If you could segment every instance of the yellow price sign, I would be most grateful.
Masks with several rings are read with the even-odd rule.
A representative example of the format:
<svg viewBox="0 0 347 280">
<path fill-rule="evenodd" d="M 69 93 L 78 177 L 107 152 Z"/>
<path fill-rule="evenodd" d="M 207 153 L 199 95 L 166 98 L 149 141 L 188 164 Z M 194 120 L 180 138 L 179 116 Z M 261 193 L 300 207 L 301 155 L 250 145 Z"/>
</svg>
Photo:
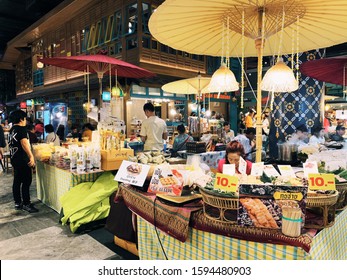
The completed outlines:
<svg viewBox="0 0 347 280">
<path fill-rule="evenodd" d="M 301 201 L 303 198 L 303 194 L 299 192 L 298 193 L 292 192 L 293 193 L 279 192 L 275 192 L 273 196 L 275 200 L 292 200 Z"/>
<path fill-rule="evenodd" d="M 336 190 L 335 179 L 335 175 L 333 174 L 327 174 L 324 173 L 320 174 L 308 174 L 308 179 L 309 189 L 312 190 Z"/>
<path fill-rule="evenodd" d="M 228 192 L 235 192 L 237 191 L 238 183 L 238 178 L 235 176 L 228 175 L 220 173 L 217 173 L 216 175 L 216 179 L 214 185 L 214 189 L 223 191 Z"/>
</svg>

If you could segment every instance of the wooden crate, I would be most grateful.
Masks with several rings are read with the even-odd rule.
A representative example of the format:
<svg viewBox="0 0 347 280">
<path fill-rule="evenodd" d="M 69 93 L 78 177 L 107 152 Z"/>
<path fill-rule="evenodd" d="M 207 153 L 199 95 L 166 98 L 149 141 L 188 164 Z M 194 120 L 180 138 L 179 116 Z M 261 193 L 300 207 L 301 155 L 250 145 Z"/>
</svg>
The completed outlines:
<svg viewBox="0 0 347 280">
<path fill-rule="evenodd" d="M 101 169 L 107 171 L 114 170 L 118 170 L 123 160 L 127 160 L 129 155 L 130 156 L 134 156 L 134 150 L 129 148 L 123 148 L 119 150 L 112 149 L 114 150 L 102 150 L 101 153 Z"/>
</svg>

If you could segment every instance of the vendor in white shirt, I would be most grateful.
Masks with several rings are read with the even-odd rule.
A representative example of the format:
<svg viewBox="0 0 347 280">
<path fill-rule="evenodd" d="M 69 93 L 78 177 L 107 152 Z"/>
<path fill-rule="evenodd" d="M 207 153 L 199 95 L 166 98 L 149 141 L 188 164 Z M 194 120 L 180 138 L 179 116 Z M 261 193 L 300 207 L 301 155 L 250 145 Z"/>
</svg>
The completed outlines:
<svg viewBox="0 0 347 280">
<path fill-rule="evenodd" d="M 288 139 L 288 143 L 295 144 L 297 145 L 299 151 L 304 147 L 308 145 L 309 139 L 309 135 L 308 130 L 305 124 L 302 124 L 296 128 L 296 132 L 291 135 Z"/>
<path fill-rule="evenodd" d="M 325 139 L 324 135 L 325 131 L 324 127 L 320 127 L 320 126 L 318 127 L 314 127 L 312 130 L 312 135 L 309 140 L 309 145 L 319 146 L 317 147 L 319 147 L 325 143 Z"/>
<path fill-rule="evenodd" d="M 145 114 L 147 118 L 142 122 L 141 129 L 140 133 L 141 139 L 144 143 L 144 150 L 157 150 L 161 151 L 164 147 L 164 142 L 162 141 L 167 139 L 167 127 L 165 121 L 155 115 L 154 105 L 151 103 L 146 103 L 143 108 Z"/>
</svg>

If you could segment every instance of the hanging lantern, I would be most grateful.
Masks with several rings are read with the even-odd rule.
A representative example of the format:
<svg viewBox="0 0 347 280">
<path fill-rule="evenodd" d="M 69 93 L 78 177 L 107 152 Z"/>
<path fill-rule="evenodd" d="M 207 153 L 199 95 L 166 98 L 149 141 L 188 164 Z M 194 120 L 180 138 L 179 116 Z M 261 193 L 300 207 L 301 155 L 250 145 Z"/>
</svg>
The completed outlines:
<svg viewBox="0 0 347 280">
<path fill-rule="evenodd" d="M 123 93 L 122 89 L 118 87 L 114 87 L 116 86 L 112 87 L 111 94 L 112 92 L 112 97 L 123 97 L 124 94 Z"/>
<path fill-rule="evenodd" d="M 282 59 L 278 59 L 277 63 L 268 70 L 265 75 L 261 83 L 261 89 L 265 91 L 276 92 L 292 92 L 297 90 L 299 86 L 298 82 L 295 78 L 293 71 L 284 63 Z"/>
</svg>

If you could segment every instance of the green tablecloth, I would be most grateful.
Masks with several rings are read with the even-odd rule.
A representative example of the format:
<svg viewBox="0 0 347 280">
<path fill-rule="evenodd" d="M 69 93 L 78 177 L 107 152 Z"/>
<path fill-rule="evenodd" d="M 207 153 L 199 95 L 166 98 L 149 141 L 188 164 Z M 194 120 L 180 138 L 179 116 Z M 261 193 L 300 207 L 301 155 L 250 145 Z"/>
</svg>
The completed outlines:
<svg viewBox="0 0 347 280">
<path fill-rule="evenodd" d="M 39 161 L 36 161 L 36 174 L 37 196 L 42 202 L 59 213 L 61 209 L 60 197 L 66 193 L 69 189 L 82 182 L 93 182 L 104 172 L 97 172 L 82 174 L 73 174 L 68 170 L 64 170 Z"/>
</svg>

